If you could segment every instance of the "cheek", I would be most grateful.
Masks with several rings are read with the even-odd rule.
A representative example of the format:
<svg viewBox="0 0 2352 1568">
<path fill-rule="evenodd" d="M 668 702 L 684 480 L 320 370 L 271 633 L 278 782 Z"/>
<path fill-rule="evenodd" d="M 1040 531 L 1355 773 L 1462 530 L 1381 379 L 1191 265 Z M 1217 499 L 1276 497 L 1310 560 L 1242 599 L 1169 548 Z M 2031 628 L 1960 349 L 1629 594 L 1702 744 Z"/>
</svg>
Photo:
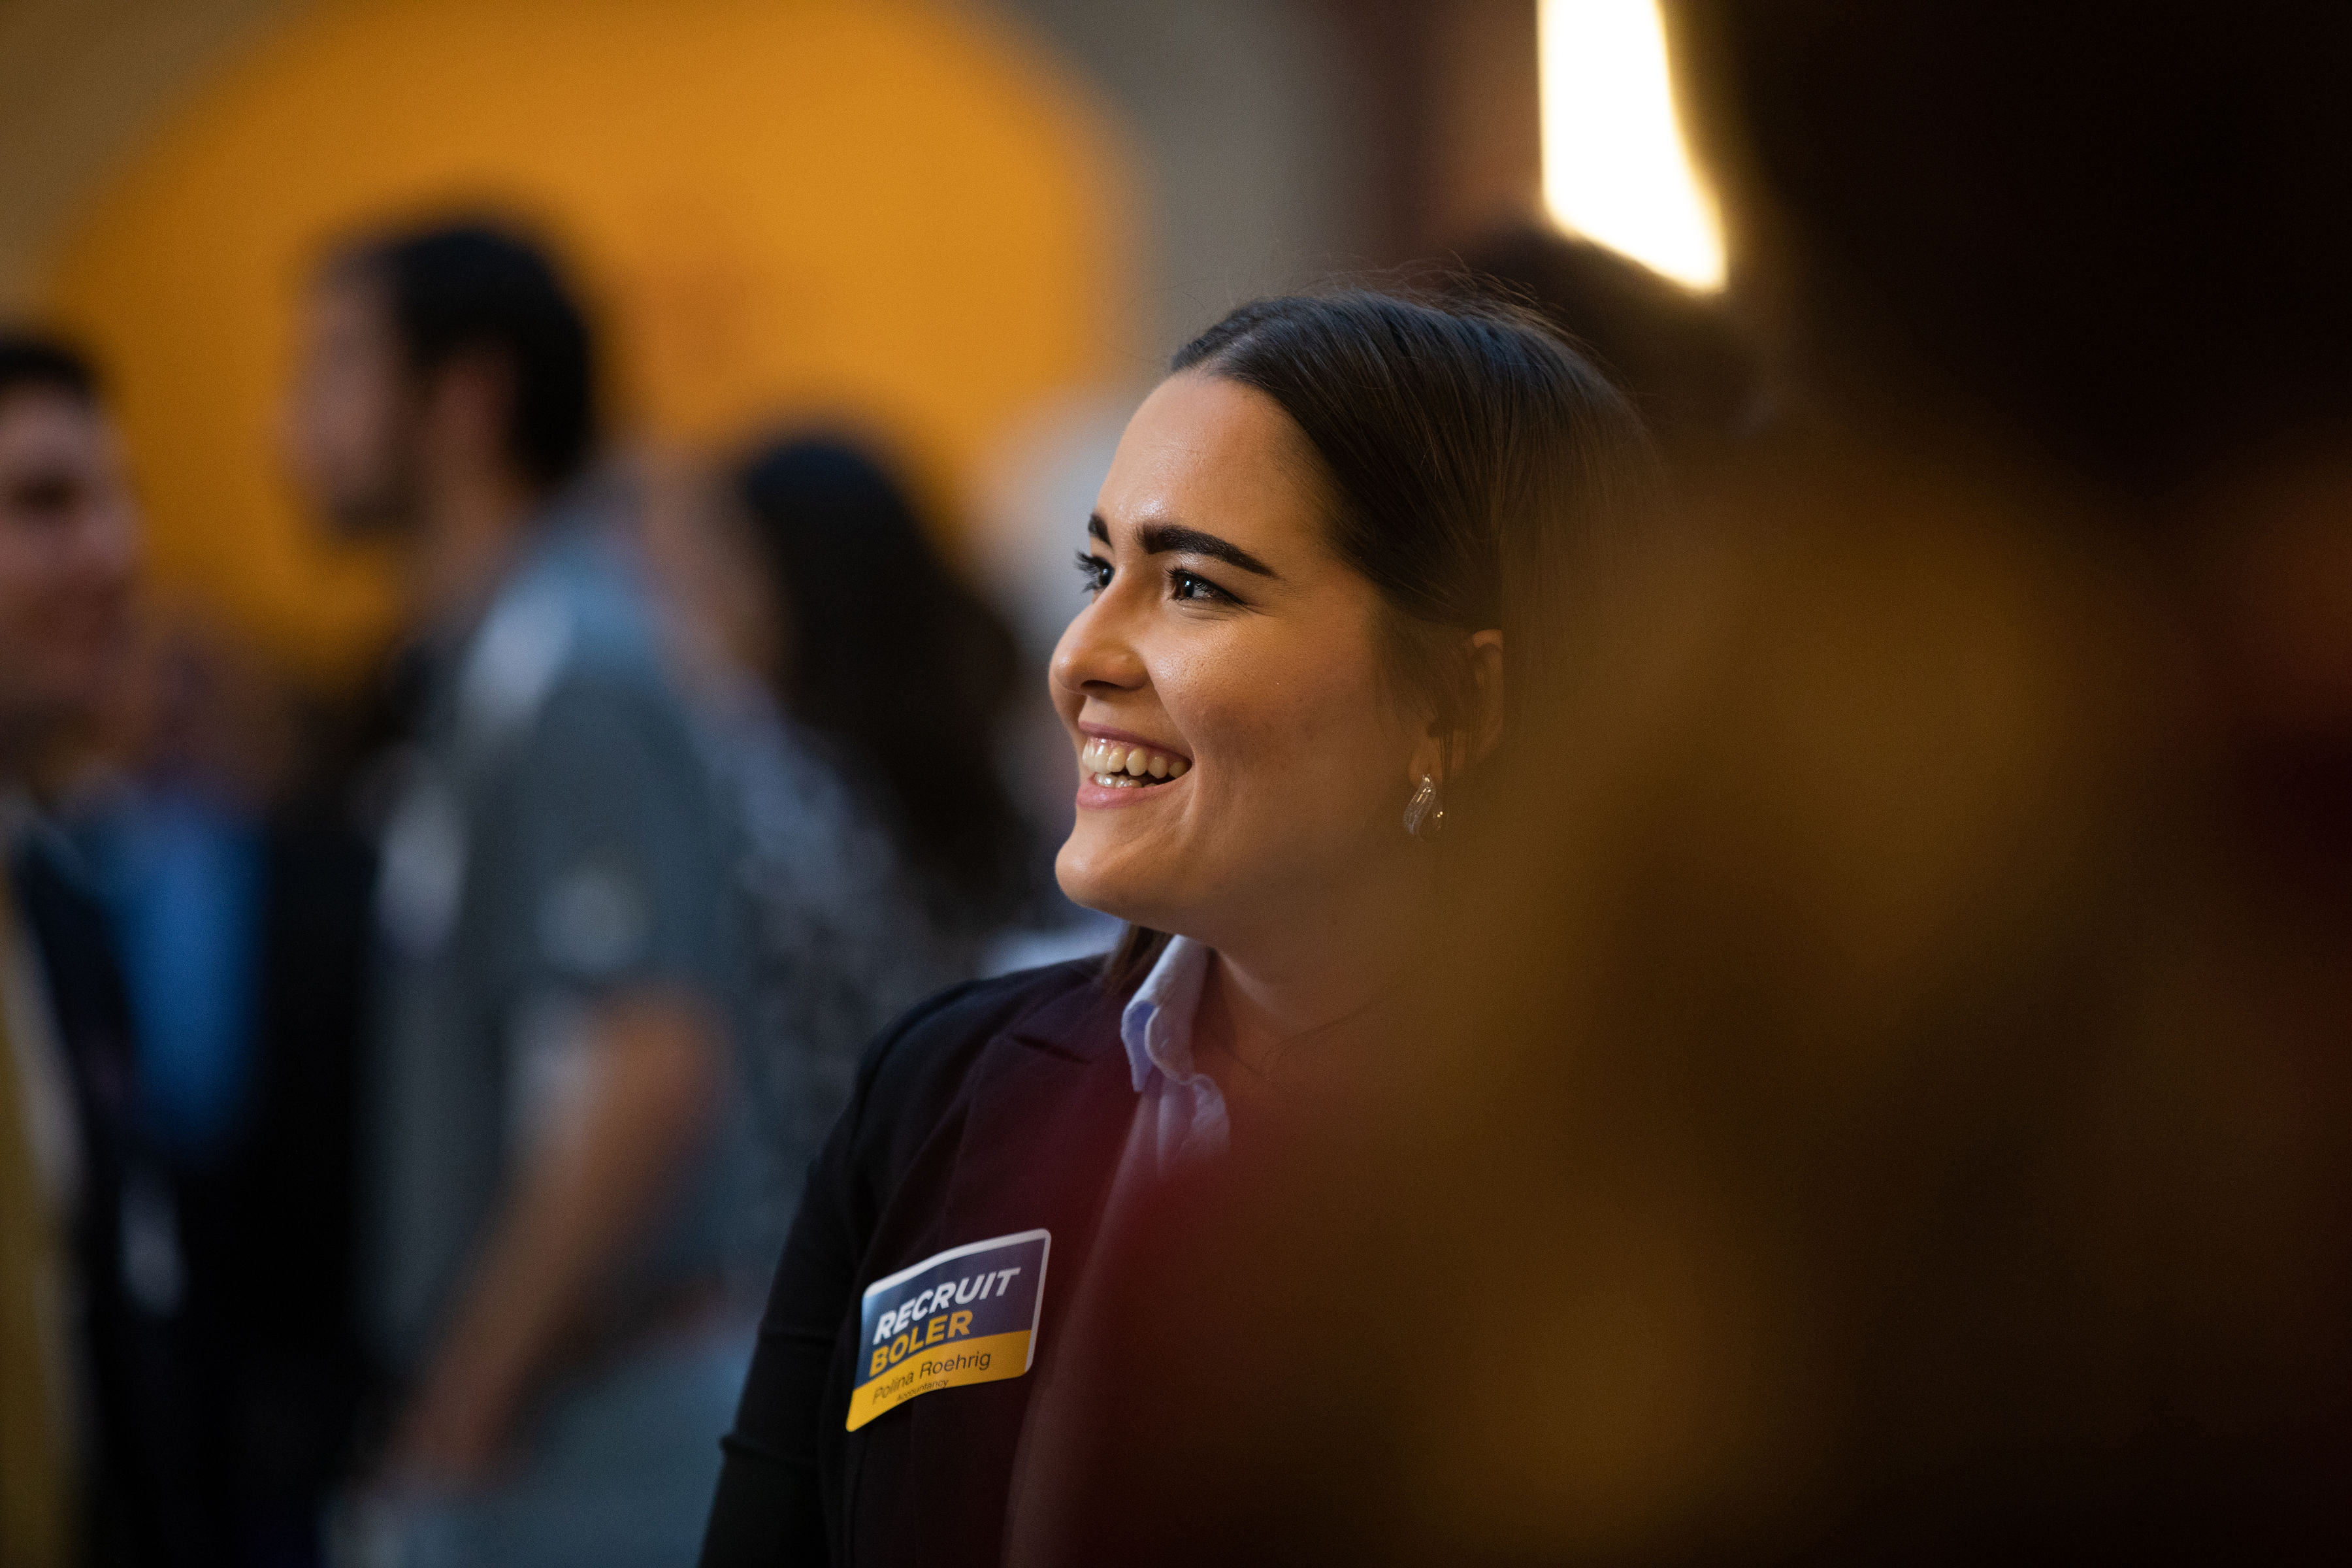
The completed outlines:
<svg viewBox="0 0 2352 1568">
<path fill-rule="evenodd" d="M 94 593 L 68 552 L 46 539 L 32 547 L 20 541 L 14 548 L 0 546 L 0 660 L 51 675 L 79 667 L 105 650 L 114 622 L 124 617 L 115 605 L 121 595 Z"/>
<path fill-rule="evenodd" d="M 308 401 L 305 423 L 315 465 L 329 473 L 345 475 L 372 468 L 380 461 L 391 415 L 391 403 L 374 379 L 350 367 L 335 367 L 323 374 Z"/>
<path fill-rule="evenodd" d="M 1385 794 L 1396 771 L 1393 726 L 1384 722 L 1381 691 L 1366 659 L 1331 658 L 1324 647 L 1297 649 L 1224 648 L 1202 656 L 1176 673 L 1167 695 L 1170 712 L 1197 745 L 1214 794 L 1241 808 L 1297 819 L 1303 801 L 1335 805 L 1367 793 Z"/>
<path fill-rule="evenodd" d="M 362 471 L 370 471 L 381 462 L 388 412 L 383 399 L 373 395 L 373 389 L 362 384 L 351 386 L 329 404 L 330 420 L 329 441 L 341 465 Z"/>
<path fill-rule="evenodd" d="M 37 525 L 0 526 L 0 602 L 5 602 L 15 617 L 37 618 L 52 610 L 68 579 L 68 531 L 57 524 L 45 522 Z"/>
<path fill-rule="evenodd" d="M 32 624 L 38 595 L 26 552 L 10 537 L 5 523 L 0 523 L 0 675 L 25 658 L 28 647 L 37 647 L 38 628 Z"/>
</svg>

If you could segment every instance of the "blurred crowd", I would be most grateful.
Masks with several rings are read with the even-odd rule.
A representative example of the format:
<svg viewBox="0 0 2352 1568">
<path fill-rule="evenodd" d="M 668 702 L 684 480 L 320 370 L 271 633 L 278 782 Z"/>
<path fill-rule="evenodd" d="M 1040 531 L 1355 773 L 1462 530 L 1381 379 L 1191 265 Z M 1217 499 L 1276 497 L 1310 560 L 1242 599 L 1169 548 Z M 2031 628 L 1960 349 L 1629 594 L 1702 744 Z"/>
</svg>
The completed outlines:
<svg viewBox="0 0 2352 1568">
<path fill-rule="evenodd" d="M 138 514 L 98 370 L 67 343 L 24 332 L 0 340 L 0 489 L 7 503 L 6 727 L 18 931 L 8 1104 L 12 1291 L 10 1500 L 49 1560 L 80 1536 L 99 1561 L 301 1563 L 443 1527 L 404 1500 L 483 1480 L 530 1419 L 541 1431 L 512 1529 L 692 1544 L 758 1304 L 808 1161 L 845 1097 L 856 1052 L 897 1012 L 985 966 L 1004 940 L 1066 944 L 1029 827 L 998 779 L 997 726 L 1021 669 L 1013 636 L 948 566 L 888 458 L 827 431 L 788 432 L 731 460 L 689 464 L 610 447 L 590 325 L 546 249 L 488 219 L 351 238 L 320 262 L 286 402 L 287 460 L 327 529 L 389 539 L 399 554 L 405 630 L 361 691 L 329 699 L 292 687 L 197 609 L 142 595 Z"/>
<path fill-rule="evenodd" d="M 1381 986 L 1234 1101 L 1233 1148 L 1131 1181 L 1124 1154 L 1071 1331 L 1025 1413 L 1012 1509 L 950 1560 L 1033 1563 L 2323 1561 L 2347 1546 L 2352 1400 L 2346 937 L 2352 932 L 2352 310 L 2335 274 L 2352 169 L 2351 26 L 2319 6 L 2178 7 L 1693 0 L 1668 7 L 1687 113 L 1723 195 L 1736 262 L 1730 296 L 1695 295 L 1601 247 L 1533 224 L 1474 236 L 1410 290 L 1435 312 L 1546 326 L 1644 430 L 1622 494 L 1594 457 L 1574 500 L 1626 524 L 1581 545 L 1540 681 L 1494 700 L 1507 742 L 1405 817 L 1444 857 L 1387 926 Z M 838 1164 L 897 1018 L 952 985 L 1110 949 L 1111 990 L 1159 999 L 1187 940 L 1091 911 L 1024 778 L 1067 764 L 1015 754 L 1048 684 L 892 458 L 857 432 L 795 428 L 727 454 L 641 450 L 614 426 L 597 338 L 558 253 L 509 217 L 478 214 L 333 237 L 303 290 L 281 458 L 320 529 L 381 542 L 396 563 L 401 634 L 362 682 L 329 692 L 289 682 L 215 620 L 143 584 L 136 481 L 115 436 L 104 366 L 29 326 L 0 344 L 0 1562 L 262 1565 L 688 1562 L 698 1552 L 803 1183 Z M 920 1531 L 856 1543 L 829 1496 L 818 1548 L 837 1562 L 930 1560 Z M 924 1447 L 845 1483 L 924 1510 L 920 1466 L 960 1461 Z M 866 1227 L 892 1202 L 858 1164 L 823 1196 Z M 1049 1121 L 1005 1157 L 1041 1172 L 1092 1130 Z M 890 1157 L 953 1163 L 966 1109 Z M 1315 800 L 1292 797 L 1277 842 L 1320 831 Z M 753 1557 L 740 1510 L 705 1561 Z M 1171 376 L 1227 363 L 1255 317 Z M 904 1260 L 980 1237 L 924 1231 Z"/>
</svg>

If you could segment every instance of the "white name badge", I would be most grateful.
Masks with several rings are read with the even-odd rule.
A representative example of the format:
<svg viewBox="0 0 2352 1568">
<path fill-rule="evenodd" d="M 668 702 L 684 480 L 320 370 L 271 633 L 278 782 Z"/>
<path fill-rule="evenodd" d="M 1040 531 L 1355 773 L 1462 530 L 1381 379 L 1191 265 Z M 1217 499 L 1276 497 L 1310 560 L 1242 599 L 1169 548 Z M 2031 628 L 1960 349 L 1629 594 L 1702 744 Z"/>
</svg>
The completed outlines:
<svg viewBox="0 0 2352 1568">
<path fill-rule="evenodd" d="M 1051 1235 L 1041 1228 L 950 1248 L 867 1287 L 861 1302 L 861 1348 L 845 1426 L 852 1431 L 908 1399 L 933 1390 L 1019 1377 L 1028 1371 L 1034 1358 Z"/>
</svg>

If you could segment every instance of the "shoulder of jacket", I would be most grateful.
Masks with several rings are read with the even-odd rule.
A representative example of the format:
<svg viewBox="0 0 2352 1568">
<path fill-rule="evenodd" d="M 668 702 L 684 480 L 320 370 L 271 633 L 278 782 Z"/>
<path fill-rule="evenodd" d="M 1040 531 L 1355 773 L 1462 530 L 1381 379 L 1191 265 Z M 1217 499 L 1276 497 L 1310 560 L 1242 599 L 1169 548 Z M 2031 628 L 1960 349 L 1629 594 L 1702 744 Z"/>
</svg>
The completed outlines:
<svg viewBox="0 0 2352 1568">
<path fill-rule="evenodd" d="M 974 980 L 950 988 L 918 1005 L 875 1039 L 861 1059 L 855 1099 L 863 1119 L 912 1112 L 921 1118 L 950 1100 L 975 1058 L 992 1039 L 1018 1026 L 1025 1018 L 1082 989 L 1099 985 L 1100 960 L 1080 959 L 1004 975 Z"/>
<path fill-rule="evenodd" d="M 887 1074 L 965 1045 L 975 1047 L 1018 1025 L 1024 1018 L 1076 990 L 1100 984 L 1099 959 L 1074 960 L 1003 975 L 969 981 L 949 988 L 916 1005 L 888 1028 L 869 1047 L 862 1070 L 868 1075 Z"/>
</svg>

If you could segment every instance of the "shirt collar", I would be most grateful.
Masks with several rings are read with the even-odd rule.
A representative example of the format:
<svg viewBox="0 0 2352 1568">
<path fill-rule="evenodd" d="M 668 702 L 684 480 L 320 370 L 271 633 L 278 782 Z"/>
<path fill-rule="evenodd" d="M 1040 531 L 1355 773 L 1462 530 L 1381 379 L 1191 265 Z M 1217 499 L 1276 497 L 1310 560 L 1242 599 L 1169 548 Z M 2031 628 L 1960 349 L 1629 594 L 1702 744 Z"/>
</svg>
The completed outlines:
<svg viewBox="0 0 2352 1568">
<path fill-rule="evenodd" d="M 1155 1068 L 1177 1085 L 1190 1085 L 1205 1077 L 1196 1068 L 1192 1047 L 1194 1018 L 1213 950 L 1181 935 L 1171 937 L 1155 964 L 1122 1012 L 1119 1035 L 1128 1055 L 1133 1086 L 1139 1094 L 1147 1088 Z"/>
</svg>

